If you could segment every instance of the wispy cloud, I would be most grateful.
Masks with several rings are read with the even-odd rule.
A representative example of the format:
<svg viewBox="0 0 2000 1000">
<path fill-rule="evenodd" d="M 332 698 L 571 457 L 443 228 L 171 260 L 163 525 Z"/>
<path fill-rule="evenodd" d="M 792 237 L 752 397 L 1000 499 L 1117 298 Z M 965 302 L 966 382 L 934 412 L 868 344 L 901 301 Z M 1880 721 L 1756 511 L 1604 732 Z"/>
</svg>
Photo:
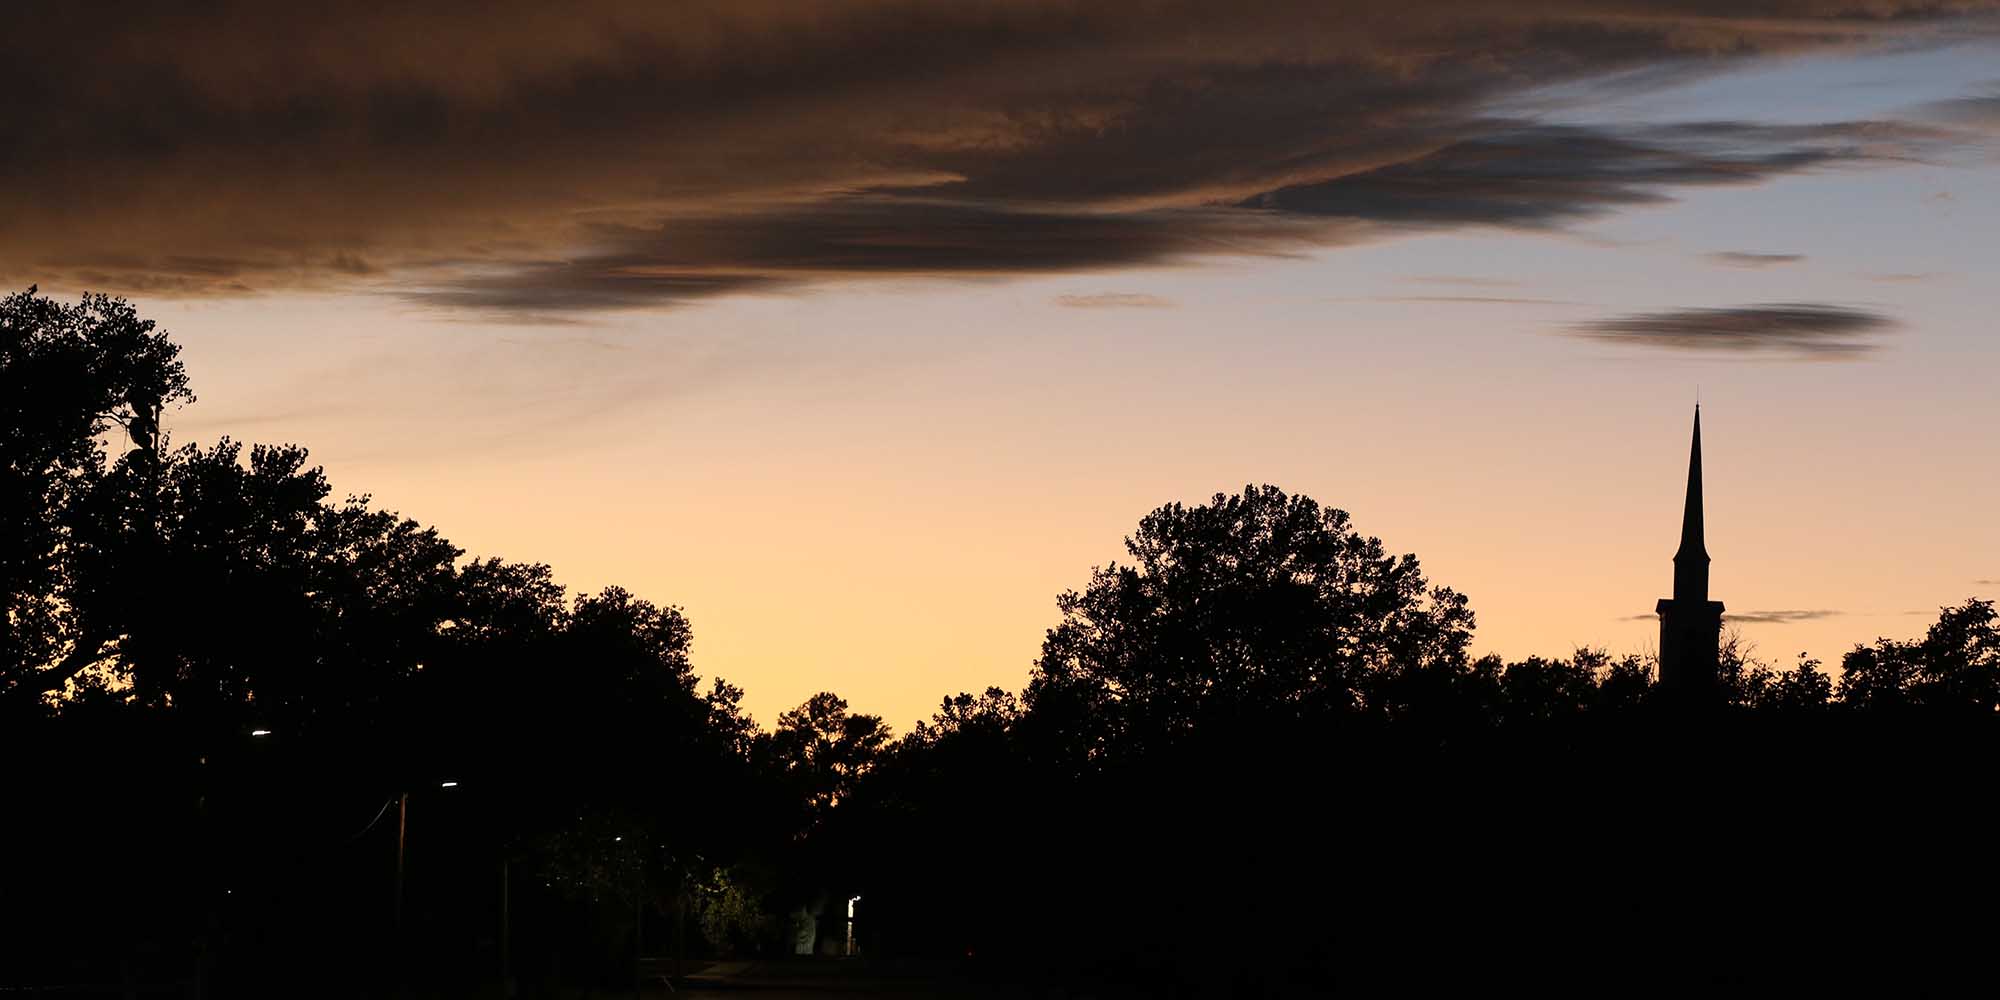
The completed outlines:
<svg viewBox="0 0 2000 1000">
<path fill-rule="evenodd" d="M 1688 308 L 1611 317 L 1583 323 L 1569 330 L 1572 335 L 1605 343 L 1663 350 L 1761 356 L 1787 360 L 1854 360 L 1876 349 L 1873 339 L 1896 328 L 1895 320 L 1879 313 L 1833 305 L 1810 303 L 1779 303 L 1722 308 Z"/>
<path fill-rule="evenodd" d="M 1091 309 L 1108 308 L 1173 308 L 1177 303 L 1161 296 L 1140 293 L 1100 293 L 1079 295 L 1074 294 L 1058 296 L 1052 301 L 1062 307 Z"/>
<path fill-rule="evenodd" d="M 1407 275 L 1396 280 L 1403 283 L 1491 289 L 1518 287 L 1520 283 L 1512 280 L 1452 275 Z"/>
<path fill-rule="evenodd" d="M 1929 103 L 1919 109 L 1922 115 L 1947 123 L 1989 130 L 2000 130 L 2000 80 L 1985 85 L 1980 92 L 1962 97 Z"/>
<path fill-rule="evenodd" d="M 1773 610 L 1725 613 L 1725 618 L 1731 622 L 1743 624 L 1788 624 L 1842 616 L 1844 612 L 1832 610 Z"/>
<path fill-rule="evenodd" d="M 1492 122 L 1445 146 L 1392 164 L 1315 183 L 1288 186 L 1247 198 L 1241 206 L 1319 218 L 1352 218 L 1402 226 L 1547 228 L 1601 216 L 1621 208 L 1667 202 L 1676 188 L 1746 185 L 1815 168 L 1908 154 L 1911 145 L 1933 139 L 1925 130 L 1872 121 L 1810 125 L 1771 125 L 1742 121 L 1710 121 L 1626 128 Z"/>
<path fill-rule="evenodd" d="M 1802 262 L 1807 259 L 1806 255 L 1794 253 L 1772 253 L 1725 251 L 1706 254 L 1705 258 L 1712 263 L 1728 267 L 1750 269 L 1759 269 Z"/>
<path fill-rule="evenodd" d="M 1588 304 L 1578 301 L 1546 298 L 1460 295 L 1411 295 L 1407 296 L 1372 296 L 1359 299 L 1363 301 L 1398 303 L 1465 304 L 1536 306 L 1578 306 Z"/>
<path fill-rule="evenodd" d="M 1768 611 L 1730 612 L 1724 616 L 1728 622 L 1742 624 L 1788 624 L 1846 616 L 1850 613 L 1833 610 L 1773 610 Z M 1657 613 L 1642 613 L 1618 617 L 1618 621 L 1655 621 L 1658 617 Z"/>
</svg>

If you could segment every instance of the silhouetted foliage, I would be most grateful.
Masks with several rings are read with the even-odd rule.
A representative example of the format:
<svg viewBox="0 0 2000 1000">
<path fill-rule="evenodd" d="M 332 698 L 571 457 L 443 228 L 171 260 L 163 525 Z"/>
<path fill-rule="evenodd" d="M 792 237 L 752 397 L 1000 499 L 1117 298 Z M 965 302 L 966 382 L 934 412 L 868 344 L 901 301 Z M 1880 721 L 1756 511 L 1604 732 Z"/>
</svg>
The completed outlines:
<svg viewBox="0 0 2000 1000">
<path fill-rule="evenodd" d="M 76 563 L 84 544 L 77 535 L 101 535 L 99 519 L 125 513 L 142 516 L 144 485 L 156 473 L 162 410 L 193 399 L 175 344 L 122 300 L 92 294 L 72 307 L 29 292 L 0 298 L 0 490 L 0 594 L 4 594 L 7 629 L 0 631 L 0 699 L 17 702 L 61 689 L 72 677 L 115 656 L 118 631 L 92 617 L 93 599 Z M 130 443 L 114 453 L 113 428 Z"/>
<path fill-rule="evenodd" d="M 1447 588 L 1430 588 L 1413 556 L 1389 556 L 1379 540 L 1355 533 L 1345 513 L 1264 485 L 1193 508 L 1174 503 L 1148 514 L 1125 545 L 1134 563 L 1096 569 L 1087 589 L 1058 597 L 1062 622 L 1049 631 L 1026 694 L 1032 712 L 1060 714 L 1081 758 L 1142 755 L 1195 731 L 1305 722 L 1319 724 L 1364 711 L 1368 686 L 1387 676 L 1457 664 L 1465 655 L 1474 622 L 1465 599 Z"/>
<path fill-rule="evenodd" d="M 1777 671 L 1732 632 L 1720 651 L 1716 705 L 1663 702 L 1651 660 L 1580 648 L 1566 658 L 1473 656 L 1470 605 L 1331 509 L 1268 485 L 1148 513 L 1125 544 L 1131 561 L 1095 569 L 1083 589 L 1063 593 L 1025 689 L 955 694 L 904 736 L 824 691 L 760 729 L 735 685 L 698 676 L 684 612 L 613 587 L 571 596 L 547 565 L 469 558 L 432 528 L 334 491 L 298 446 L 167 446 L 160 415 L 191 397 L 174 345 L 121 301 L 94 296 L 68 307 L 31 293 L 0 300 L 0 570 L 9 616 L 0 643 L 0 710 L 13 822 L 0 972 L 31 984 L 115 977 L 224 996 L 495 992 L 502 960 L 529 995 L 631 985 L 640 950 L 739 956 L 789 955 L 798 914 L 818 915 L 817 948 L 846 947 L 843 901 L 860 897 L 853 937 L 865 954 L 1004 960 L 1009 974 L 1111 993 L 1205 995 L 1516 980 L 1593 988 L 1634 969 L 1692 988 L 1748 981 L 1809 951 L 1800 928 L 1834 926 L 1872 951 L 1839 964 L 1842 986 L 1922 980 L 1947 945 L 1971 955 L 1970 931 L 1925 927 L 1928 966 L 1879 914 L 1941 913 L 1940 900 L 1995 889 L 1978 840 L 2000 706 L 2000 619 L 1991 600 L 1944 608 L 1923 639 L 1856 646 L 1834 679 L 1812 658 Z M 1762 950 L 1718 947 L 1717 919 L 1773 934 Z"/>
<path fill-rule="evenodd" d="M 1832 704 L 1833 680 L 1820 669 L 1820 662 L 1802 655 L 1796 665 L 1791 669 L 1775 672 L 1763 667 L 1756 668 L 1743 679 L 1744 703 L 1756 709 L 1782 713 L 1805 713 L 1826 711 Z"/>
<path fill-rule="evenodd" d="M 1858 646 L 1843 657 L 1839 699 L 1851 707 L 1880 711 L 1916 708 L 1989 714 L 2000 708 L 2000 632 L 1993 601 L 1974 599 L 1959 607 L 1945 608 L 1920 642 L 1908 643 L 1879 638 L 1873 646 Z"/>
<path fill-rule="evenodd" d="M 1000 688 L 990 687 L 977 696 L 965 693 L 943 699 L 937 712 L 929 722 L 919 721 L 904 741 L 908 746 L 934 749 L 948 742 L 1003 739 L 1022 716 L 1023 708 L 1017 696 Z"/>
<path fill-rule="evenodd" d="M 352 497 L 339 503 L 302 448 L 222 443 L 167 451 L 158 423 L 162 408 L 190 399 L 174 346 L 122 302 L 93 296 L 74 308 L 25 294 L 0 303 L 0 386 L 8 413 L 4 442 L 6 628 L 0 700 L 23 725 L 0 728 L 27 742 L 12 758 L 44 760 L 10 799 L 46 803 L 51 823 L 25 830 L 16 857 L 63 849 L 112 857 L 147 878 L 63 883 L 61 898 L 20 882 L 21 899 L 44 899 L 49 928 L 65 924 L 61 899 L 99 899 L 121 880 L 134 912 L 157 917 L 129 931 L 158 949 L 178 935 L 203 958 L 178 970 L 232 967 L 245 988 L 316 929 L 379 959 L 350 964 L 353 975 L 376 975 L 389 913 L 389 854 L 401 795 L 413 814 L 407 936 L 468 925 L 452 914 L 490 903 L 502 859 L 513 859 L 522 918 L 584 899 L 674 899 L 694 873 L 758 847 L 759 829 L 782 826 L 781 789 L 754 782 L 740 691 L 717 678 L 708 697 L 697 694 L 686 617 L 615 588 L 570 600 L 545 566 L 471 560 L 433 530 Z M 597 977 L 605 956 L 587 947 L 563 976 Z M 319 886 L 314 910 L 286 898 L 284 885 Z M 115 453 L 110 439 L 121 424 L 134 447 Z M 44 962 L 64 961 L 65 947 L 41 947 Z M 224 912 L 262 915 L 253 931 Z M 692 816 L 675 804 L 688 799 L 709 806 Z M 100 946 L 117 949 L 121 932 L 104 932 Z"/>
<path fill-rule="evenodd" d="M 849 713 L 847 701 L 830 692 L 821 692 L 780 716 L 768 742 L 770 755 L 800 794 L 815 820 L 833 807 L 872 766 L 891 735 L 879 716 Z"/>
</svg>

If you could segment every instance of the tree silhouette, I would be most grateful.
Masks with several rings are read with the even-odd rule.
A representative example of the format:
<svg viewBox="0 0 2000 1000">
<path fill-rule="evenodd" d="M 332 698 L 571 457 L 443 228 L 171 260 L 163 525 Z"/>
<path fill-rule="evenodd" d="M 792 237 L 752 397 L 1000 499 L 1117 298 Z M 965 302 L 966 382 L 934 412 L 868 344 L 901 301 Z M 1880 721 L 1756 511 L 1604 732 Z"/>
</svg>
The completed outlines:
<svg viewBox="0 0 2000 1000">
<path fill-rule="evenodd" d="M 990 740 L 1002 739 L 1021 718 L 1024 710 L 1017 695 L 997 687 L 990 687 L 977 696 L 964 693 L 942 699 L 939 709 L 928 722 L 919 721 L 903 741 L 905 745 L 932 747 L 949 740 L 978 738 Z"/>
<path fill-rule="evenodd" d="M 1843 657 L 1839 696 L 1844 705 L 1881 712 L 1916 707 L 1988 715 L 2000 707 L 2000 631 L 1993 600 L 1972 599 L 1960 606 L 1944 608 L 1923 639 L 1912 644 L 1883 638 L 1871 646 L 1857 646 Z"/>
<path fill-rule="evenodd" d="M 118 656 L 119 631 L 89 615 L 91 599 L 78 580 L 76 534 L 88 528 L 88 518 L 109 508 L 134 507 L 133 492 L 146 492 L 161 445 L 161 411 L 192 399 L 176 345 L 122 300 L 91 294 L 72 307 L 31 291 L 0 298 L 0 588 L 8 627 L 0 632 L 0 701 L 35 703 L 84 671 Z M 113 428 L 120 429 L 132 447 L 114 454 Z"/>
<path fill-rule="evenodd" d="M 1760 663 L 1751 662 L 1732 677 L 1725 675 L 1725 694 L 1732 704 L 1768 713 L 1795 714 L 1822 711 L 1831 707 L 1834 689 L 1832 679 L 1820 669 L 1820 661 L 1801 655 L 1795 667 L 1778 672 Z"/>
<path fill-rule="evenodd" d="M 1096 569 L 1087 588 L 1058 597 L 1062 621 L 1047 634 L 1026 695 L 1031 712 L 1064 714 L 1085 754 L 1141 754 L 1195 730 L 1232 730 L 1246 724 L 1329 719 L 1361 711 L 1368 685 L 1381 676 L 1462 662 L 1474 622 L 1465 599 L 1447 588 L 1430 588 L 1413 556 L 1389 556 L 1379 540 L 1354 532 L 1347 514 L 1270 486 L 1252 487 L 1201 506 L 1165 505 L 1146 516 L 1125 546 L 1134 563 Z"/>
<path fill-rule="evenodd" d="M 801 793 L 811 815 L 820 817 L 854 788 L 857 781 L 871 768 L 892 734 L 877 715 L 848 713 L 848 702 L 831 692 L 819 692 L 800 705 L 782 714 L 770 739 L 770 752 Z"/>
<path fill-rule="evenodd" d="M 184 448 L 161 459 L 156 482 L 147 492 L 107 491 L 70 533 L 73 613 L 88 628 L 118 637 L 110 673 L 139 704 L 171 709 L 179 718 L 218 733 L 272 727 L 299 734 L 327 726 L 352 730 L 380 726 L 397 706 L 400 686 L 449 642 L 441 623 L 462 616 L 454 561 L 460 553 L 432 529 L 368 506 L 363 498 L 328 504 L 329 485 L 300 448 L 257 446 L 248 451 L 226 439 L 211 449 Z"/>
</svg>

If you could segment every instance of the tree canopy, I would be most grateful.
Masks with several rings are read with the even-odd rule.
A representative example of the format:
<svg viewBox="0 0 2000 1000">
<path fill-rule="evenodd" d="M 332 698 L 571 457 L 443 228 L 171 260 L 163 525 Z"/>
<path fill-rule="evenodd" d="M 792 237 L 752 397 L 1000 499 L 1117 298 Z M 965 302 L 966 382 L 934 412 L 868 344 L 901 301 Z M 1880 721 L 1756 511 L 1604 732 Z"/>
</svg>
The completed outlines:
<svg viewBox="0 0 2000 1000">
<path fill-rule="evenodd" d="M 1133 562 L 1097 568 L 1085 589 L 1059 596 L 1060 623 L 1049 631 L 1026 692 L 1030 710 L 1071 716 L 1092 753 L 1134 751 L 1196 731 L 1350 716 L 1367 707 L 1370 687 L 1395 674 L 1458 666 L 1464 660 L 1475 620 L 1464 597 L 1447 588 L 1429 586 L 1414 556 L 1388 554 L 1380 540 L 1356 532 L 1347 513 L 1266 484 L 1191 507 L 1172 503 L 1148 514 L 1125 544 Z"/>
<path fill-rule="evenodd" d="M 150 474 L 159 448 L 162 411 L 193 399 L 176 344 L 123 300 L 93 294 L 70 306 L 31 291 L 0 297 L 0 599 L 5 601 L 7 629 L 0 633 L 0 700 L 36 699 L 111 655 L 117 633 L 89 619 L 83 609 L 91 603 L 78 563 L 84 541 L 103 517 L 128 510 L 133 479 Z"/>
</svg>

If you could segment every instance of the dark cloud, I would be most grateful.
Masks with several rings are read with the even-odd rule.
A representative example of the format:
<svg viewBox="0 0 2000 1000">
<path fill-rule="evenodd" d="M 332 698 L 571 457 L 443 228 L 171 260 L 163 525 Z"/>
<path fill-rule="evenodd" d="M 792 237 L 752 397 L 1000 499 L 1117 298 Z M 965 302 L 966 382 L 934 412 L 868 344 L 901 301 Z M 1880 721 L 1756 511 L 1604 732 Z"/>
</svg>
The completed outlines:
<svg viewBox="0 0 2000 1000">
<path fill-rule="evenodd" d="M 1609 78 L 1671 80 L 1763 55 L 1866 43 L 1952 25 L 1982 3 L 1940 6 L 1918 0 L 1774 0 L 1749 9 L 1697 0 L 1538 0 L 1143 2 L 850 0 L 846 2 L 585 0 L 559 5 L 503 1 L 409 5 L 136 5 L 83 2 L 10 11 L 0 64 L 0 279 L 178 295 L 369 285 L 439 308 L 539 316 L 632 308 L 860 275 L 986 275 L 1094 270 L 1219 254 L 1290 253 L 1409 229 L 1475 225 L 1547 228 L 1669 198 L 1681 187 L 1751 183 L 1795 171 L 1919 156 L 1945 129 L 1858 123 L 1806 127 L 1724 122 L 1632 130 L 1547 126 L 1491 109 L 1537 88 Z"/>
<path fill-rule="evenodd" d="M 603 257 L 578 261 L 511 267 L 503 273 L 446 275 L 440 285 L 403 291 L 399 295 L 409 302 L 445 308 L 496 312 L 517 322 L 535 324 L 564 321 L 564 314 L 673 304 L 718 294 L 753 290 L 775 284 L 763 276 L 659 272 L 643 260 Z"/>
<path fill-rule="evenodd" d="M 1864 355 L 1877 347 L 1870 339 L 1893 329 L 1896 322 L 1878 313 L 1825 304 L 1781 303 L 1724 308 L 1689 308 L 1605 318 L 1578 325 L 1571 331 L 1573 335 L 1608 343 L 1670 350 L 1764 355 L 1788 360 L 1850 360 Z"/>
<path fill-rule="evenodd" d="M 556 262 L 527 263 L 452 281 L 444 288 L 409 294 L 424 304 L 504 310 L 588 310 L 669 304 L 699 295 L 807 281 L 874 275 L 957 277 L 1085 271 L 1221 255 L 1286 254 L 1368 240 L 1393 231 L 1478 226 L 1545 230 L 1631 205 L 1665 202 L 1679 187 L 1745 184 L 1818 166 L 1876 161 L 1932 139 L 1925 131 L 1889 125 L 1769 126 L 1719 122 L 1618 132 L 1580 127 L 1544 127 L 1487 121 L 1488 134 L 1394 165 L 1312 185 L 1282 188 L 1227 205 L 1141 207 L 1120 211 L 1054 204 L 1038 209 L 995 197 L 967 198 L 959 185 L 883 188 L 718 215 L 677 217 L 651 227 L 597 225 L 590 234 L 596 248 Z"/>
<path fill-rule="evenodd" d="M 1843 615 L 1843 612 L 1831 610 L 1774 610 L 1733 613 L 1724 615 L 1728 621 L 1740 624 L 1787 624 L 1824 619 Z"/>
<path fill-rule="evenodd" d="M 1176 305 L 1172 300 L 1155 295 L 1139 293 L 1100 293 L 1084 295 L 1064 295 L 1056 297 L 1055 304 L 1070 308 L 1171 308 Z"/>
<path fill-rule="evenodd" d="M 1286 242 L 1276 229 L 1211 211 L 1103 213 L 1013 211 L 997 205 L 871 194 L 840 197 L 771 211 L 682 218 L 652 227 L 597 227 L 590 236 L 594 246 L 567 259 L 458 270 L 434 286 L 403 292 L 404 298 L 423 305 L 503 311 L 588 311 L 671 304 L 702 296 L 842 277 L 871 276 L 981 277 L 1098 269 L 1155 262 L 1200 253 L 1277 252 Z"/>
<path fill-rule="evenodd" d="M 1760 269 L 1769 267 L 1799 263 L 1807 260 L 1806 255 L 1793 253 L 1772 253 L 1725 251 L 1704 255 L 1710 262 L 1723 266 L 1750 269 Z"/>
</svg>

